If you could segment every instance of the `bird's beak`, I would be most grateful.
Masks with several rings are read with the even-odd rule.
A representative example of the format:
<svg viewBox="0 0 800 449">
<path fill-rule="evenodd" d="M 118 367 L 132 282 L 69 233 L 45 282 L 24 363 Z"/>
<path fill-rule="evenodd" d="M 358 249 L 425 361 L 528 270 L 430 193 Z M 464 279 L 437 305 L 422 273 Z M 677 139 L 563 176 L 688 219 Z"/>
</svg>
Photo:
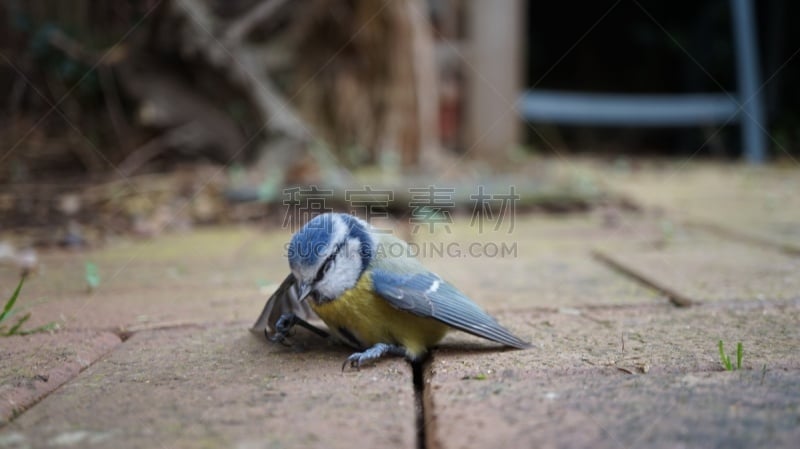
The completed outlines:
<svg viewBox="0 0 800 449">
<path fill-rule="evenodd" d="M 312 288 L 310 284 L 308 283 L 301 283 L 297 285 L 298 293 L 298 301 L 301 302 L 305 300 L 311 292 Z"/>
</svg>

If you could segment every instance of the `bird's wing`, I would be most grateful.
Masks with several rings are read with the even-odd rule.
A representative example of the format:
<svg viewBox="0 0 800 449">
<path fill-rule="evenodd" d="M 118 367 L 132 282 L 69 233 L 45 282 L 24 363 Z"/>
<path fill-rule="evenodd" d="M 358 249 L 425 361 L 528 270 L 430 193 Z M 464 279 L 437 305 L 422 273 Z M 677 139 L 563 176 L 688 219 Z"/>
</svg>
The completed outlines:
<svg viewBox="0 0 800 449">
<path fill-rule="evenodd" d="M 275 333 L 275 324 L 282 314 L 291 313 L 304 320 L 317 319 L 316 315 L 310 308 L 307 301 L 299 301 L 296 286 L 296 280 L 293 274 L 290 273 L 280 285 L 276 291 L 270 296 L 257 320 L 250 330 L 259 335 L 263 335 L 265 328 L 270 333 Z"/>
<path fill-rule="evenodd" d="M 432 272 L 404 273 L 399 274 L 379 268 L 370 271 L 375 292 L 394 307 L 419 316 L 430 317 L 462 331 L 512 347 L 523 348 L 531 346 L 503 327 L 462 293 Z"/>
</svg>

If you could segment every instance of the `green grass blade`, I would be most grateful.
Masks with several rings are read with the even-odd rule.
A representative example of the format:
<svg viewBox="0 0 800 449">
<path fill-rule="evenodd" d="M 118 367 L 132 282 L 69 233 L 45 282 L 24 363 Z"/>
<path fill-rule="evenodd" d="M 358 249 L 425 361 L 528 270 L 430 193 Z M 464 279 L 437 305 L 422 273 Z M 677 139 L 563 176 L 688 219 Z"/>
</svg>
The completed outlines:
<svg viewBox="0 0 800 449">
<path fill-rule="evenodd" d="M 724 350 L 723 341 L 721 340 L 720 339 L 718 344 L 721 362 L 723 366 L 726 370 L 731 371 L 732 369 L 732 364 L 729 357 L 725 354 Z"/>
<path fill-rule="evenodd" d="M 8 332 L 3 335 L 9 336 L 14 335 L 18 333 L 22 325 L 30 318 L 31 314 L 30 311 L 23 316 L 19 318 L 14 326 L 10 328 Z"/>
<path fill-rule="evenodd" d="M 743 356 L 743 345 L 740 341 L 737 344 L 737 369 L 741 369 Z"/>
<path fill-rule="evenodd" d="M 11 297 L 10 297 L 6 303 L 3 311 L 0 315 L 0 323 L 8 316 L 12 309 L 19 295 L 20 291 L 26 277 L 22 276 L 19 283 Z"/>
<path fill-rule="evenodd" d="M 51 322 L 44 325 L 37 327 L 33 329 L 25 330 L 19 332 L 18 335 L 26 335 L 44 332 L 48 332 L 59 329 L 59 326 L 57 322 Z"/>
<path fill-rule="evenodd" d="M 98 268 L 95 263 L 90 262 L 85 263 L 85 279 L 90 291 L 96 290 L 99 286 L 101 281 L 99 272 Z"/>
</svg>

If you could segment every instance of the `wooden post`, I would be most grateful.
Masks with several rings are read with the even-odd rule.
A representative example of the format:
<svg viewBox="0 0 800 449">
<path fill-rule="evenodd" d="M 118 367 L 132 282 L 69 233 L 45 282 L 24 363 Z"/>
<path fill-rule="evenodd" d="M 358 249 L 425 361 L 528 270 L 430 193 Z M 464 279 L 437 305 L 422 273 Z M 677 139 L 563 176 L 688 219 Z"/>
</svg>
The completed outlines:
<svg viewBox="0 0 800 449">
<path fill-rule="evenodd" d="M 414 80 L 416 103 L 416 125 L 418 129 L 418 141 L 416 145 L 416 155 L 411 159 L 403 158 L 404 166 L 412 166 L 438 159 L 431 154 L 441 152 L 441 146 L 439 138 L 439 95 L 437 83 L 437 71 L 433 38 L 427 13 L 427 2 L 422 0 L 410 0 L 407 4 L 409 10 L 410 24 L 412 35 L 412 61 L 414 72 Z"/>
<path fill-rule="evenodd" d="M 523 16 L 524 9 L 521 0 L 503 0 L 495 1 L 473 0 L 469 5 L 467 22 L 468 44 L 469 48 L 465 70 L 469 85 L 467 94 L 468 108 L 467 150 L 476 157 L 484 159 L 506 158 L 507 150 L 518 142 L 520 122 L 515 105 L 520 92 L 520 80 L 522 76 L 521 51 Z"/>
</svg>

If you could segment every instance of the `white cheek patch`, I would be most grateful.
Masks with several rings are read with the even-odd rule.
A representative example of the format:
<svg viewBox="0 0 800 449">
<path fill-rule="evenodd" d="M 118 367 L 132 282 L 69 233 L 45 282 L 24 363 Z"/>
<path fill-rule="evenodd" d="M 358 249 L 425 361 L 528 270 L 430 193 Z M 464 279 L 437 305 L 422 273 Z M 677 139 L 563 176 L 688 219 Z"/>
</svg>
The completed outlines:
<svg viewBox="0 0 800 449">
<path fill-rule="evenodd" d="M 361 273 L 361 267 L 360 242 L 356 239 L 350 238 L 340 250 L 331 268 L 325 276 L 323 280 L 317 284 L 316 289 L 325 296 L 332 299 L 337 297 L 349 289 L 355 286 Z"/>
</svg>

